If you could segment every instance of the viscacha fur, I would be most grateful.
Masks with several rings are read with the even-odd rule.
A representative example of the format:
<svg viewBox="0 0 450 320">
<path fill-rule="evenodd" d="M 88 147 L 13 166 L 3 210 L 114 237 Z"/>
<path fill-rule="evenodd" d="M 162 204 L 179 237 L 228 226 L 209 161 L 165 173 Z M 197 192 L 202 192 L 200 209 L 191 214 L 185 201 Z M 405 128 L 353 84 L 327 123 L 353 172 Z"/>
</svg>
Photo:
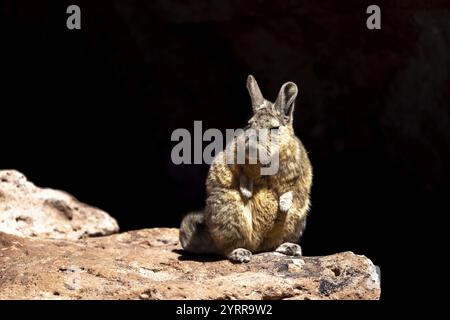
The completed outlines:
<svg viewBox="0 0 450 320">
<path fill-rule="evenodd" d="M 207 191 L 206 207 L 203 211 L 188 214 L 183 220 L 180 229 L 180 242 L 185 250 L 196 253 L 216 253 L 224 255 L 233 262 L 249 262 L 253 253 L 275 250 L 288 255 L 301 255 L 301 249 L 298 243 L 306 224 L 306 219 L 310 204 L 310 191 L 312 183 L 312 168 L 306 151 L 300 140 L 295 136 L 292 123 L 296 97 L 298 93 L 297 86 L 291 82 L 284 83 L 274 104 L 263 97 L 255 79 L 250 75 L 247 80 L 247 87 L 252 101 L 253 115 L 245 130 L 253 129 L 253 133 L 263 129 L 278 129 L 278 145 L 279 169 L 274 175 L 261 175 L 261 168 L 265 166 L 260 162 L 249 164 L 247 151 L 245 164 L 229 164 L 227 157 L 235 151 L 238 139 L 245 139 L 245 133 L 238 136 L 221 152 L 215 157 L 210 167 L 206 183 Z M 275 153 L 268 144 L 251 145 L 247 140 L 245 144 L 246 151 L 256 147 L 261 154 L 271 157 Z"/>
</svg>

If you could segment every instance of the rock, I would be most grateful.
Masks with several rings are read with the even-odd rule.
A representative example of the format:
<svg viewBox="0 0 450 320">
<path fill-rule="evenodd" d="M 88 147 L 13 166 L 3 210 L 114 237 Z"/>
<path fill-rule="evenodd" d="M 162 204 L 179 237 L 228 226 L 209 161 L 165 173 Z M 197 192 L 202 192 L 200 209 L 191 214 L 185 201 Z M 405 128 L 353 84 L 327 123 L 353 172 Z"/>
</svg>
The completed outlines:
<svg viewBox="0 0 450 320">
<path fill-rule="evenodd" d="M 0 170 L 0 231 L 24 237 L 37 237 L 63 239 L 78 239 L 85 236 L 93 236 L 106 235 L 118 232 L 119 228 L 116 220 L 103 211 L 80 202 L 70 195 L 61 191 L 36 187 L 33 183 L 29 182 L 23 174 L 13 170 Z"/>
<path fill-rule="evenodd" d="M 380 299 L 380 284 L 376 268 L 368 258 L 349 252 L 320 257 L 308 257 L 294 258 L 271 252 L 254 255 L 249 264 L 233 264 L 219 257 L 185 255 L 178 242 L 178 229 L 156 228 L 128 232 L 102 237 L 81 239 L 76 241 L 63 239 L 22 238 L 0 232 L 0 299 L 271 299 Z"/>
</svg>

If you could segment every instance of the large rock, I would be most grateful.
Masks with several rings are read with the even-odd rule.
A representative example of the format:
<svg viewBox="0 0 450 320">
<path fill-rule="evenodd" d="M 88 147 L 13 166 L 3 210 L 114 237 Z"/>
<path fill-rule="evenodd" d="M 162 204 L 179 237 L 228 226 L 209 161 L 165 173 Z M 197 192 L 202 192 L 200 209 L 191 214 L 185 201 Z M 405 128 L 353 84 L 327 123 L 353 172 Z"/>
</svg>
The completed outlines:
<svg viewBox="0 0 450 320">
<path fill-rule="evenodd" d="M 85 236 L 95 236 L 112 234 L 119 230 L 116 220 L 103 211 L 80 202 L 70 195 L 61 191 L 36 187 L 33 183 L 29 182 L 23 174 L 13 170 L 0 170 L 0 231 L 20 236 L 65 239 L 78 239 Z"/>
<path fill-rule="evenodd" d="M 380 295 L 380 283 L 375 267 L 368 258 L 349 252 L 338 253 L 331 256 L 294 258 L 275 253 L 264 253 L 255 255 L 250 263 L 237 265 L 216 257 L 185 256 L 180 248 L 177 229 L 146 229 L 97 238 L 84 238 L 77 241 L 50 239 L 22 238 L 0 232 L 0 299 L 378 299 Z"/>
</svg>

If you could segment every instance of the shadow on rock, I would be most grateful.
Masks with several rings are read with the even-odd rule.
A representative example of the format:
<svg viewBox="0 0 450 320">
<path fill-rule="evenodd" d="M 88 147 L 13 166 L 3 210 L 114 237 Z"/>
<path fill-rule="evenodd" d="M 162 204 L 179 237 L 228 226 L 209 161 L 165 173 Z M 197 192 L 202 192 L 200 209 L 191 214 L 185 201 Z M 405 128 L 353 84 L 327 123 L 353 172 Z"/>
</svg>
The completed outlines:
<svg viewBox="0 0 450 320">
<path fill-rule="evenodd" d="M 217 261 L 224 260 L 224 258 L 218 255 L 210 254 L 197 254 L 185 251 L 186 250 L 180 249 L 173 249 L 172 252 L 179 254 L 178 259 L 180 261 L 187 261 L 208 262 L 213 262 Z"/>
</svg>

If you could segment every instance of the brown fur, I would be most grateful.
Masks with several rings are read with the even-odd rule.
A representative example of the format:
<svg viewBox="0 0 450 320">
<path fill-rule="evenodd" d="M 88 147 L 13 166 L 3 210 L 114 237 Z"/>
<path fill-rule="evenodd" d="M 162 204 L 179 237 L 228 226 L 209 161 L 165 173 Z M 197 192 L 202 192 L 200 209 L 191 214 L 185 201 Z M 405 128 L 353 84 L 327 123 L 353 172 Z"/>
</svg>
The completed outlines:
<svg viewBox="0 0 450 320">
<path fill-rule="evenodd" d="M 283 84 L 276 102 L 272 103 L 263 98 L 253 77 L 249 76 L 247 84 L 252 100 L 254 115 L 249 121 L 250 127 L 256 129 L 279 127 L 279 169 L 276 174 L 267 176 L 261 175 L 261 164 L 226 164 L 226 157 L 228 148 L 235 147 L 236 139 L 222 152 L 218 154 L 211 165 L 206 183 L 207 189 L 207 197 L 205 209 L 201 219 L 201 223 L 207 235 L 201 235 L 210 242 L 201 245 L 209 250 L 199 249 L 199 245 L 195 246 L 197 250 L 192 250 L 192 244 L 199 241 L 199 237 L 194 235 L 185 225 L 195 217 L 191 213 L 183 221 L 180 233 L 180 239 L 183 246 L 186 250 L 196 252 L 209 252 L 213 251 L 227 256 L 234 250 L 238 248 L 246 249 L 254 253 L 273 250 L 285 242 L 297 242 L 302 234 L 305 227 L 306 219 L 310 204 L 310 190 L 312 182 L 312 168 L 306 152 L 300 140 L 295 136 L 292 125 L 292 120 L 295 98 L 297 94 L 297 87 L 292 83 Z M 251 198 L 244 197 L 240 189 L 240 178 L 243 174 L 254 183 Z M 280 210 L 280 196 L 289 191 L 293 194 L 292 205 L 286 213 Z M 196 221 L 200 217 L 197 212 Z M 258 148 L 267 147 L 258 145 Z M 271 150 L 265 150 L 270 154 Z"/>
</svg>

